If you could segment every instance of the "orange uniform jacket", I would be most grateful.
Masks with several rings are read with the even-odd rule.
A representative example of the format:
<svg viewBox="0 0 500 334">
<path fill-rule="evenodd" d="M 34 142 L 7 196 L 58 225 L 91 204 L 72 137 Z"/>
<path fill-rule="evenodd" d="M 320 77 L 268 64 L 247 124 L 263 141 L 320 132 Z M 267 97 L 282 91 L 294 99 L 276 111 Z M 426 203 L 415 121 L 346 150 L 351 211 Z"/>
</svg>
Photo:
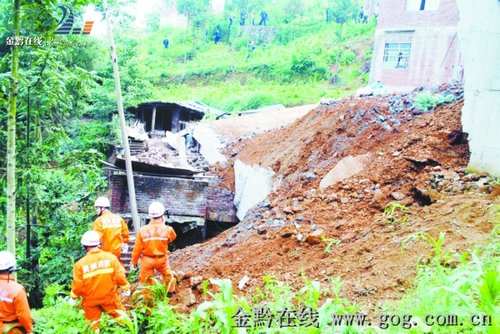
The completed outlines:
<svg viewBox="0 0 500 334">
<path fill-rule="evenodd" d="M 117 252 L 121 252 L 122 243 L 129 243 L 129 234 L 128 227 L 124 220 L 119 216 L 112 213 L 108 210 L 106 210 L 95 220 L 92 226 L 92 230 L 96 231 L 100 234 L 102 243 L 101 249 L 113 253 Z"/>
<path fill-rule="evenodd" d="M 79 260 L 74 266 L 72 288 L 71 294 L 72 298 L 83 297 L 84 301 L 84 305 L 96 305 L 109 304 L 117 294 L 117 286 L 127 291 L 130 287 L 125 275 L 125 270 L 116 257 L 112 254 L 99 249 L 95 249 L 88 252 L 86 256 Z"/>
<path fill-rule="evenodd" d="M 131 263 L 135 266 L 138 262 L 139 258 L 141 255 L 157 257 L 168 254 L 168 244 L 172 242 L 176 239 L 176 234 L 172 227 L 167 226 L 163 223 L 155 221 L 151 221 L 149 224 L 140 228 L 133 250 Z"/>
<path fill-rule="evenodd" d="M 24 329 L 29 333 L 33 332 L 33 321 L 31 315 L 30 308 L 27 300 L 27 296 L 24 287 L 18 283 L 11 277 L 6 274 L 4 275 L 0 275 L 0 320 L 4 322 L 9 322 L 17 320 Z"/>
</svg>

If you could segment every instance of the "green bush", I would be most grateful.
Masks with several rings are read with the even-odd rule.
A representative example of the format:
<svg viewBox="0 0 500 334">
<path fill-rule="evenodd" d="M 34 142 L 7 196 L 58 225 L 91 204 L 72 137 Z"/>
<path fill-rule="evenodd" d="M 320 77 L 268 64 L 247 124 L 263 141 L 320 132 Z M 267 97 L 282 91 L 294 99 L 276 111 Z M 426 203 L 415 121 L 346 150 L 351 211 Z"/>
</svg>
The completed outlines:
<svg viewBox="0 0 500 334">
<path fill-rule="evenodd" d="M 455 96 L 450 94 L 446 95 L 441 94 L 421 93 L 415 97 L 414 102 L 418 110 L 424 111 L 428 111 L 433 109 L 437 106 L 455 101 Z"/>
<path fill-rule="evenodd" d="M 290 69 L 293 75 L 304 77 L 311 77 L 315 79 L 327 79 L 328 68 L 322 64 L 319 64 L 318 61 L 309 55 L 303 54 L 293 55 L 291 64 Z"/>
<path fill-rule="evenodd" d="M 32 310 L 32 315 L 35 321 L 34 333 L 45 334 L 58 334 L 62 333 L 75 334 L 89 334 L 93 333 L 89 329 L 82 310 L 70 306 L 66 300 L 62 298 L 58 298 L 54 305 L 37 310 Z"/>
<path fill-rule="evenodd" d="M 443 250 L 442 245 L 445 238 L 443 233 L 437 239 L 427 236 L 435 251 L 435 258 L 429 266 L 423 265 L 418 270 L 415 288 L 404 296 L 401 301 L 393 304 L 386 305 L 385 313 L 411 314 L 418 325 L 406 332 L 409 333 L 500 333 L 500 323 L 498 319 L 500 312 L 500 256 L 498 252 L 500 245 L 499 230 L 498 225 L 492 232 L 491 239 L 485 247 L 470 254 L 468 252 L 453 255 Z M 456 315 L 459 320 L 458 326 L 428 326 L 424 323 L 424 319 L 427 314 L 436 315 Z M 471 315 L 481 315 L 492 316 L 492 326 L 472 326 L 470 319 Z M 399 328 L 390 327 L 387 333 L 400 333 Z M 452 263 L 459 263 L 453 268 Z"/>
<path fill-rule="evenodd" d="M 272 96 L 261 93 L 257 93 L 249 95 L 242 97 L 232 97 L 226 100 L 225 104 L 223 109 L 229 111 L 241 111 L 255 109 L 263 107 L 269 105 L 275 104 L 274 100 Z"/>
<path fill-rule="evenodd" d="M 341 65 L 349 65 L 353 63 L 355 61 L 356 57 L 356 53 L 353 51 L 349 49 L 346 49 L 342 54 L 339 61 Z"/>
</svg>

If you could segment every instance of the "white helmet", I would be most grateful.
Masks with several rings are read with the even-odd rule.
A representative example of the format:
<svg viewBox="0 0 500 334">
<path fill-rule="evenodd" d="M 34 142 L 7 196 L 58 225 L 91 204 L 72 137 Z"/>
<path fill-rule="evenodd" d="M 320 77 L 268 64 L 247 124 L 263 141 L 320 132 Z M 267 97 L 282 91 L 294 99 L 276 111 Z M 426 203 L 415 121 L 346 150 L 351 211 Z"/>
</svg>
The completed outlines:
<svg viewBox="0 0 500 334">
<path fill-rule="evenodd" d="M 163 204 L 159 202 L 152 202 L 149 207 L 148 213 L 151 218 L 157 218 L 163 216 L 165 212 L 165 208 Z"/>
<path fill-rule="evenodd" d="M 0 251 L 0 271 L 6 271 L 4 270 L 14 271 L 15 269 L 16 264 L 16 260 L 14 256 L 11 252 L 7 251 Z"/>
<path fill-rule="evenodd" d="M 99 245 L 100 243 L 100 236 L 98 232 L 93 230 L 92 230 L 84 233 L 81 239 L 81 244 L 85 246 L 94 247 Z"/>
<path fill-rule="evenodd" d="M 94 205 L 96 207 L 102 207 L 109 208 L 110 206 L 110 202 L 108 198 L 103 196 L 98 198 L 97 198 Z"/>
</svg>

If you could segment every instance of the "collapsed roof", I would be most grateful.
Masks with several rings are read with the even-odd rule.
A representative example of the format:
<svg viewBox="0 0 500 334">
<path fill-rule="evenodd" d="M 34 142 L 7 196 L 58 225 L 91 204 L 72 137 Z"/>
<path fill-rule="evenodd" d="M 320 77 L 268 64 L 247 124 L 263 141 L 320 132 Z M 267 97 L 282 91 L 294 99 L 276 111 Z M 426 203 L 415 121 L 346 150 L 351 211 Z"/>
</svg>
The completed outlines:
<svg viewBox="0 0 500 334">
<path fill-rule="evenodd" d="M 186 123 L 188 122 L 201 120 L 205 114 L 212 114 L 216 116 L 223 114 L 223 112 L 214 108 L 208 106 L 200 102 L 194 101 L 185 101 L 181 102 L 173 101 L 164 102 L 160 101 L 155 101 L 151 102 L 144 102 L 135 107 L 132 107 L 127 109 L 130 113 L 134 114 L 137 120 L 145 124 L 145 132 L 152 132 L 156 130 L 161 131 L 170 131 L 174 133 L 181 131 L 186 127 Z"/>
</svg>

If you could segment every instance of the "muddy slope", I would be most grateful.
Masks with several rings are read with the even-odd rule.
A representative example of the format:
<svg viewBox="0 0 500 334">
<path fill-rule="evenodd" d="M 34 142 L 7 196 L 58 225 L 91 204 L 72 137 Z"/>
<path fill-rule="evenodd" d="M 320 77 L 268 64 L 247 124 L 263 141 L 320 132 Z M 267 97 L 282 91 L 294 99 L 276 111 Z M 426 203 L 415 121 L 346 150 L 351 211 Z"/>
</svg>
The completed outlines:
<svg viewBox="0 0 500 334">
<path fill-rule="evenodd" d="M 271 167 L 279 176 L 281 187 L 259 206 L 250 212 L 240 224 L 211 240 L 171 253 L 171 267 L 186 277 L 199 276 L 203 278 L 231 278 L 236 287 L 239 280 L 247 274 L 251 281 L 241 294 L 251 296 L 255 288 L 262 286 L 262 275 L 273 275 L 297 288 L 303 284 L 302 274 L 327 284 L 329 277 L 340 276 L 344 282 L 342 294 L 370 308 L 378 308 L 385 301 L 399 298 L 412 284 L 418 262 L 428 262 L 432 255 L 432 246 L 426 240 L 427 236 L 438 237 L 440 232 L 446 232 L 445 247 L 458 251 L 483 243 L 492 227 L 494 219 L 492 203 L 500 203 L 488 176 L 464 174 L 469 155 L 466 134 L 461 133 L 460 112 L 463 104 L 461 89 L 456 87 L 445 87 L 447 93 L 456 95 L 457 100 L 425 113 L 416 111 L 412 104 L 413 95 L 397 95 L 386 97 L 349 98 L 331 105 L 319 106 L 286 128 L 266 133 L 228 148 L 228 152 L 238 152 L 232 159 L 240 159 L 247 163 Z M 363 156 L 362 171 L 323 190 L 318 189 L 321 179 L 344 158 Z M 229 188 L 233 183 L 231 161 L 225 166 L 217 166 L 216 172 L 224 178 Z M 191 289 L 198 302 L 202 299 L 192 281 L 186 279 L 180 282 L 180 291 Z M 389 215 L 383 213 L 385 206 L 396 200 L 409 210 L 396 209 Z M 186 304 L 182 297 L 173 298 L 173 303 Z"/>
</svg>

